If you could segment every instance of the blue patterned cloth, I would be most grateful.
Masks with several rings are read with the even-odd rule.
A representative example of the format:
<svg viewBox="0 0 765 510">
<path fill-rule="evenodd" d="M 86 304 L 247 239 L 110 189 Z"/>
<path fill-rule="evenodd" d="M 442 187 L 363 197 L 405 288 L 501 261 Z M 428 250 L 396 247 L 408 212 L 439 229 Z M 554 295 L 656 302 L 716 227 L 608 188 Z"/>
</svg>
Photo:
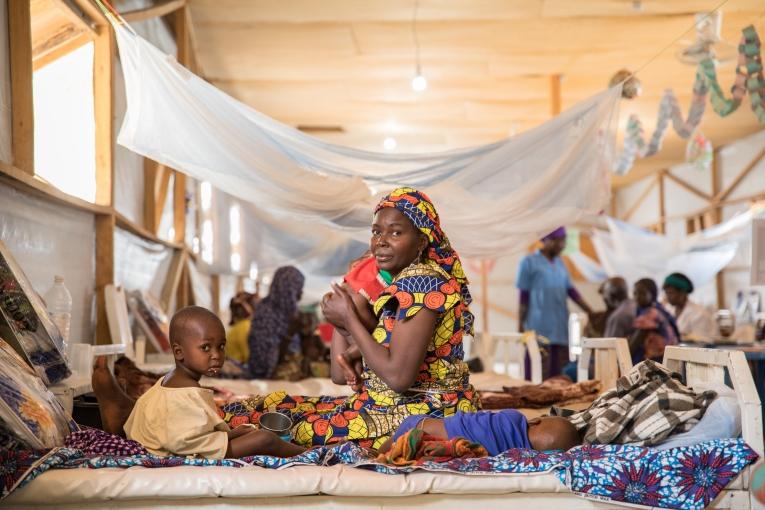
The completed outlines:
<svg viewBox="0 0 765 510">
<path fill-rule="evenodd" d="M 255 456 L 238 459 L 214 460 L 146 455 L 119 456 L 87 455 L 80 449 L 60 448 L 45 452 L 0 448 L 0 473 L 3 481 L 1 497 L 5 497 L 13 490 L 24 486 L 48 469 L 124 467 L 140 466 L 154 468 L 181 466 L 218 466 L 239 467 L 251 465 L 274 469 L 282 469 L 297 465 L 346 465 L 392 475 L 408 473 L 419 469 L 468 474 L 513 474 L 554 472 L 561 482 L 578 495 L 598 500 L 684 510 L 702 510 L 748 465 L 759 457 L 741 438 L 711 441 L 692 446 L 660 451 L 649 448 L 625 445 L 598 445 L 577 447 L 565 452 L 539 452 L 527 449 L 511 449 L 493 457 L 456 459 L 445 462 L 427 462 L 416 466 L 394 467 L 379 463 L 364 449 L 350 442 L 331 448 L 323 447 L 311 449 L 298 456 L 287 459 L 265 456 Z"/>
</svg>

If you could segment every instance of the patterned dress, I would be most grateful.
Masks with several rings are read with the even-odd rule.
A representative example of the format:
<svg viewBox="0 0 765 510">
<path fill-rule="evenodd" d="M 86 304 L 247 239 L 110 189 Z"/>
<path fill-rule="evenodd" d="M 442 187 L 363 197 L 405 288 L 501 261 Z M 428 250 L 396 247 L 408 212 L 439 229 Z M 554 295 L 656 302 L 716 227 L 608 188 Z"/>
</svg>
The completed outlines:
<svg viewBox="0 0 765 510">
<path fill-rule="evenodd" d="M 363 390 L 348 397 L 322 397 L 291 396 L 283 392 L 275 392 L 263 398 L 255 398 L 225 405 L 222 409 L 224 419 L 232 426 L 256 421 L 264 409 L 290 413 L 294 423 L 293 432 L 294 442 L 305 446 L 329 444 L 343 440 L 357 440 L 363 446 L 379 447 L 407 416 L 418 414 L 427 414 L 434 417 L 449 416 L 458 411 L 470 412 L 478 409 L 478 398 L 469 382 L 469 372 L 463 360 L 462 336 L 466 321 L 469 317 L 457 284 L 436 264 L 429 261 L 405 268 L 376 301 L 374 308 L 379 320 L 372 335 L 377 342 L 388 347 L 395 322 L 412 317 L 423 308 L 431 309 L 438 314 L 435 330 L 417 377 L 410 390 L 400 394 L 394 391 L 365 364 L 362 376 L 364 384 Z"/>
<path fill-rule="evenodd" d="M 304 446 L 330 444 L 344 440 L 356 440 L 363 446 L 379 447 L 408 416 L 422 414 L 438 417 L 450 416 L 458 411 L 468 412 L 478 410 L 478 398 L 469 382 L 469 371 L 463 360 L 463 333 L 473 333 L 473 316 L 467 307 L 472 300 L 460 259 L 441 227 L 438 215 L 430 199 L 423 193 L 412 188 L 398 188 L 382 199 L 376 208 L 375 213 L 384 208 L 395 208 L 408 218 L 417 229 L 428 238 L 428 245 L 421 255 L 423 262 L 416 262 L 401 271 L 375 300 L 374 309 L 378 322 L 371 335 L 380 344 L 389 347 L 395 322 L 408 320 L 425 307 L 437 313 L 437 320 L 419 372 L 412 386 L 403 393 L 394 392 L 369 366 L 362 367 L 363 390 L 348 397 L 316 397 L 290 396 L 283 392 L 272 393 L 264 398 L 255 398 L 226 405 L 222 409 L 224 420 L 235 426 L 241 423 L 256 422 L 263 410 L 274 410 L 291 414 L 294 423 L 292 431 L 295 442 Z"/>
</svg>

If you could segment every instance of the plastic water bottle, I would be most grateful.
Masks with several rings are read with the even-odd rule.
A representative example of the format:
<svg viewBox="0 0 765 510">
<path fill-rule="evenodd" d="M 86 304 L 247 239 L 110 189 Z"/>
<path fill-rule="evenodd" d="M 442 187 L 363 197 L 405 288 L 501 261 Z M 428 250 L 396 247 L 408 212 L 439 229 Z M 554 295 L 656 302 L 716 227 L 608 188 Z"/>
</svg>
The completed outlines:
<svg viewBox="0 0 765 510">
<path fill-rule="evenodd" d="M 69 337 L 72 303 L 72 298 L 70 293 L 64 283 L 64 277 L 57 275 L 54 278 L 54 284 L 44 297 L 49 314 L 53 322 L 58 328 L 62 336 L 64 343 L 62 347 L 65 354 L 67 351 L 67 345 Z"/>
</svg>

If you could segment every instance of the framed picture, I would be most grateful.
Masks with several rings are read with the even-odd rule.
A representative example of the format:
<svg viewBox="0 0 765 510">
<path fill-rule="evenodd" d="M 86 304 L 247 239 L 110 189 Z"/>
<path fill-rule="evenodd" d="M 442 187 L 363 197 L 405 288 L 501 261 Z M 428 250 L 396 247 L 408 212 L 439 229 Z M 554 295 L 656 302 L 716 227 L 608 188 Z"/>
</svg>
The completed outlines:
<svg viewBox="0 0 765 510">
<path fill-rule="evenodd" d="M 5 244 L 0 241 L 0 334 L 33 369 L 46 385 L 52 385 L 70 376 L 71 372 L 63 354 L 63 337 L 50 318 L 42 300 L 36 292 Z"/>
</svg>

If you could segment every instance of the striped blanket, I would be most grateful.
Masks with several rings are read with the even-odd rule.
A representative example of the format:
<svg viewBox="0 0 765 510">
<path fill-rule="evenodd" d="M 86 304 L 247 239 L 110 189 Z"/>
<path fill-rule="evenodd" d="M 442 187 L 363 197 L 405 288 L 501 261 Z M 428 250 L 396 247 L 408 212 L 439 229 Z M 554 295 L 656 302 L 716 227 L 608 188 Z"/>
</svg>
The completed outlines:
<svg viewBox="0 0 765 510">
<path fill-rule="evenodd" d="M 696 424 L 716 396 L 716 392 L 708 391 L 698 394 L 681 382 L 679 374 L 673 373 L 654 361 L 646 360 L 633 367 L 629 373 L 617 380 L 616 387 L 600 396 L 589 408 L 570 417 L 572 422 L 583 435 L 584 444 L 621 444 L 652 445 L 660 442 L 671 434 L 688 431 Z"/>
</svg>

